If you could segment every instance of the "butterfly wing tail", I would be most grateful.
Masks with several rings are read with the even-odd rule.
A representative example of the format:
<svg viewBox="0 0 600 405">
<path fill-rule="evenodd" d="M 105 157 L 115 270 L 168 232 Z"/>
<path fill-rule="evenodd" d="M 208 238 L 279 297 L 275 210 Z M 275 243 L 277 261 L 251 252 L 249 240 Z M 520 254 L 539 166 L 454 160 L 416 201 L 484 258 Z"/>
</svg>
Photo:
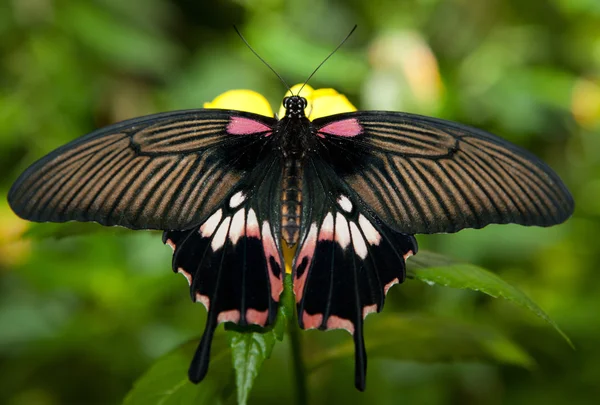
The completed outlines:
<svg viewBox="0 0 600 405">
<path fill-rule="evenodd" d="M 304 221 L 305 232 L 301 238 L 301 243 L 294 261 L 294 288 L 300 326 L 305 329 L 317 328 L 323 330 L 344 329 L 353 335 L 355 346 L 355 385 L 360 391 L 365 390 L 367 359 L 363 335 L 363 322 L 368 313 L 382 311 L 386 293 L 391 286 L 405 280 L 405 259 L 418 250 L 414 236 L 396 232 L 383 224 L 365 208 L 360 199 L 341 183 L 332 181 L 335 177 L 327 175 L 326 169 L 306 168 L 305 173 L 316 181 L 305 181 L 306 207 Z"/>
</svg>

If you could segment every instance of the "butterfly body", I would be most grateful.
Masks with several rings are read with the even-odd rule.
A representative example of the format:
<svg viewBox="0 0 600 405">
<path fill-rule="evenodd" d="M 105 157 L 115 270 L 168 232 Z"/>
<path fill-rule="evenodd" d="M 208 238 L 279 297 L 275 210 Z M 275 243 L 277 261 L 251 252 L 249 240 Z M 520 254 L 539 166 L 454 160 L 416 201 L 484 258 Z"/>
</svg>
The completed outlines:
<svg viewBox="0 0 600 405">
<path fill-rule="evenodd" d="M 12 209 L 23 218 L 40 222 L 91 221 L 137 229 L 163 229 L 163 242 L 173 248 L 172 270 L 186 276 L 192 300 L 203 304 L 208 312 L 204 333 L 188 373 L 192 382 L 202 381 L 208 369 L 211 340 L 216 326 L 223 322 L 269 327 L 275 320 L 285 273 L 282 245 L 297 246 L 291 273 L 300 327 L 307 329 L 345 329 L 353 335 L 355 346 L 355 386 L 362 390 L 366 383 L 366 352 L 363 337 L 363 320 L 369 313 L 382 311 L 389 287 L 404 280 L 406 259 L 417 252 L 416 233 L 455 232 L 464 228 L 480 228 L 493 222 L 548 226 L 565 221 L 573 211 L 573 198 L 557 175 L 543 162 L 526 151 L 484 131 L 443 120 L 402 113 L 379 111 L 358 111 L 309 120 L 305 114 L 307 100 L 296 95 L 284 99 L 285 116 L 280 119 L 234 110 L 203 109 L 157 114 L 118 123 L 75 140 L 35 162 L 14 182 L 8 197 Z"/>
<path fill-rule="evenodd" d="M 281 206 L 281 229 L 282 237 L 288 247 L 292 247 L 296 245 L 299 239 L 302 208 L 302 181 L 303 165 L 301 160 L 293 158 L 285 161 L 283 174 Z"/>
</svg>

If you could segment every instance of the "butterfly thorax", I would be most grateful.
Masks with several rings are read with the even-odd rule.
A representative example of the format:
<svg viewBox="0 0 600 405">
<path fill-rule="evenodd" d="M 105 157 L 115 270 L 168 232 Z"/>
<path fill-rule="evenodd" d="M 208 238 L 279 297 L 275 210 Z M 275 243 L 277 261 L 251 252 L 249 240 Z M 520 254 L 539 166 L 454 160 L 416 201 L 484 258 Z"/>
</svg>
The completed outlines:
<svg viewBox="0 0 600 405">
<path fill-rule="evenodd" d="M 302 206 L 303 160 L 310 148 L 311 137 L 310 122 L 305 115 L 306 100 L 302 97 L 292 96 L 284 99 L 283 103 L 286 110 L 285 116 L 279 121 L 276 131 L 280 140 L 280 148 L 284 161 L 284 169 L 282 179 L 281 214 L 281 225 L 282 237 L 290 248 L 298 242 L 300 231 L 300 223 Z"/>
</svg>

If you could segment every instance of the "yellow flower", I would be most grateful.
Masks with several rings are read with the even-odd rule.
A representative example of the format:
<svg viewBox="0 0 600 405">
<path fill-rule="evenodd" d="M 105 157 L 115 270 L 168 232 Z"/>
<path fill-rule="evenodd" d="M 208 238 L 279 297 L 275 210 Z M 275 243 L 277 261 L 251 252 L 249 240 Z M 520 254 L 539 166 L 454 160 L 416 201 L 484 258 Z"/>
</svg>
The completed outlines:
<svg viewBox="0 0 600 405">
<path fill-rule="evenodd" d="M 300 93 L 302 97 L 306 98 L 308 103 L 305 110 L 307 117 L 311 120 L 322 117 L 339 113 L 356 111 L 356 109 L 345 96 L 330 88 L 318 89 L 316 90 L 306 84 Z M 204 108 L 211 108 L 228 109 L 245 111 L 267 116 L 274 116 L 273 111 L 265 97 L 255 91 L 249 90 L 230 90 L 218 96 L 211 102 L 204 103 Z M 303 84 L 292 85 L 292 89 L 285 94 L 288 96 L 297 94 Z M 283 117 L 285 110 L 280 104 L 278 116 Z"/>
<path fill-rule="evenodd" d="M 340 113 L 356 111 L 356 109 L 345 96 L 330 88 L 320 89 L 315 90 L 310 85 L 305 85 L 299 95 L 307 99 L 307 106 L 305 109 L 306 116 L 311 120 L 326 116 Z M 272 117 L 274 116 L 273 111 L 265 97 L 255 91 L 249 90 L 230 90 L 218 96 L 211 102 L 204 103 L 204 108 L 210 108 L 227 109 L 245 111 Z M 291 265 L 295 252 L 295 248 L 289 250 L 286 244 L 283 240 L 282 243 L 286 271 L 289 275 L 292 271 Z M 291 91 L 286 92 L 286 96 L 297 95 L 303 84 L 292 85 Z M 280 104 L 278 117 L 283 117 L 285 113 L 285 109 Z"/>
</svg>

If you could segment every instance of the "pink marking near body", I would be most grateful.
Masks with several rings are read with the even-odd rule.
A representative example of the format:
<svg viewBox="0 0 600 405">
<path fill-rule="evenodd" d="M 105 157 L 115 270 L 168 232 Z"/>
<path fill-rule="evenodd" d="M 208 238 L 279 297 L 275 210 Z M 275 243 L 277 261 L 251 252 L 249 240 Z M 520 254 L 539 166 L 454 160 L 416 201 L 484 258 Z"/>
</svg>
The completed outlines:
<svg viewBox="0 0 600 405">
<path fill-rule="evenodd" d="M 218 314 L 217 318 L 217 322 L 220 323 L 225 322 L 229 322 L 238 323 L 240 318 L 240 311 L 238 310 L 231 310 L 227 311 L 224 311 Z"/>
<path fill-rule="evenodd" d="M 199 233 L 204 237 L 209 237 L 213 234 L 220 222 L 222 215 L 222 210 L 220 209 L 214 213 L 199 229 Z"/>
<path fill-rule="evenodd" d="M 265 326 L 268 318 L 268 310 L 263 311 L 259 311 L 254 309 L 248 309 L 246 312 L 246 319 L 249 324 L 255 324 L 261 326 Z"/>
<path fill-rule="evenodd" d="M 192 282 L 192 278 L 191 274 L 184 270 L 185 269 L 181 268 L 182 267 L 178 268 L 178 273 L 183 275 L 187 280 L 189 285 L 191 286 Z"/>
<path fill-rule="evenodd" d="M 263 248 L 268 267 L 272 298 L 275 302 L 279 302 L 279 297 L 283 290 L 283 282 L 281 276 L 281 271 L 283 271 L 283 265 L 282 267 L 279 251 L 271 233 L 270 227 L 268 222 L 264 220 L 262 228 Z M 280 269 L 280 274 L 278 278 L 275 274 L 270 258 L 274 258 Z"/>
<path fill-rule="evenodd" d="M 201 293 L 196 293 L 195 298 L 195 302 L 199 302 L 203 304 L 208 312 L 210 305 L 210 300 L 208 296 L 200 294 Z"/>
<path fill-rule="evenodd" d="M 333 240 L 334 232 L 334 226 L 333 215 L 329 212 L 324 219 L 319 233 L 319 241 L 329 241 Z"/>
<path fill-rule="evenodd" d="M 386 296 L 388 292 L 391 287 L 396 284 L 399 283 L 399 279 L 397 278 L 395 278 L 384 286 L 384 293 Z"/>
<path fill-rule="evenodd" d="M 334 315 L 333 315 L 328 318 L 326 327 L 328 328 L 326 329 L 343 329 L 347 330 L 350 334 L 354 334 L 354 326 L 352 322 L 346 319 L 344 319 Z"/>
<path fill-rule="evenodd" d="M 363 309 L 363 320 L 368 315 L 371 313 L 377 312 L 377 304 L 372 304 L 374 305 L 365 306 Z"/>
<path fill-rule="evenodd" d="M 413 251 L 411 250 L 409 250 L 403 257 L 405 261 L 410 257 L 414 255 Z"/>
<path fill-rule="evenodd" d="M 249 237 L 253 237 L 259 239 L 260 239 L 261 235 L 260 234 L 260 230 L 257 218 L 255 213 L 253 209 L 249 209 L 246 224 L 246 236 Z"/>
<path fill-rule="evenodd" d="M 320 327 L 323 321 L 323 314 L 319 314 L 309 315 L 305 310 L 302 317 L 304 330 L 305 329 L 315 329 Z"/>
<path fill-rule="evenodd" d="M 353 137 L 361 134 L 363 130 L 357 119 L 353 118 L 337 121 L 326 125 L 318 130 L 319 135 L 323 138 L 323 134 L 340 136 L 345 137 Z"/>
<path fill-rule="evenodd" d="M 363 232 L 365 237 L 370 245 L 379 245 L 381 240 L 381 236 L 379 233 L 370 222 L 370 221 L 365 218 L 362 214 L 359 214 L 359 218 L 358 222 Z"/>
<path fill-rule="evenodd" d="M 311 264 L 316 246 L 317 232 L 317 227 L 315 223 L 312 223 L 307 236 L 302 244 L 301 250 L 296 261 L 297 266 L 306 258 L 307 260 L 307 264 L 304 272 L 301 277 L 294 279 L 293 286 L 296 303 L 299 303 L 302 298 L 306 280 Z"/>
<path fill-rule="evenodd" d="M 174 252 L 176 248 L 176 245 L 169 239 L 167 239 L 166 244 L 171 247 Z"/>
<path fill-rule="evenodd" d="M 242 117 L 235 117 L 234 115 L 231 119 L 227 127 L 227 132 L 232 135 L 250 135 L 260 133 L 266 133 L 267 136 L 272 133 L 272 128 L 256 120 Z"/>
</svg>

